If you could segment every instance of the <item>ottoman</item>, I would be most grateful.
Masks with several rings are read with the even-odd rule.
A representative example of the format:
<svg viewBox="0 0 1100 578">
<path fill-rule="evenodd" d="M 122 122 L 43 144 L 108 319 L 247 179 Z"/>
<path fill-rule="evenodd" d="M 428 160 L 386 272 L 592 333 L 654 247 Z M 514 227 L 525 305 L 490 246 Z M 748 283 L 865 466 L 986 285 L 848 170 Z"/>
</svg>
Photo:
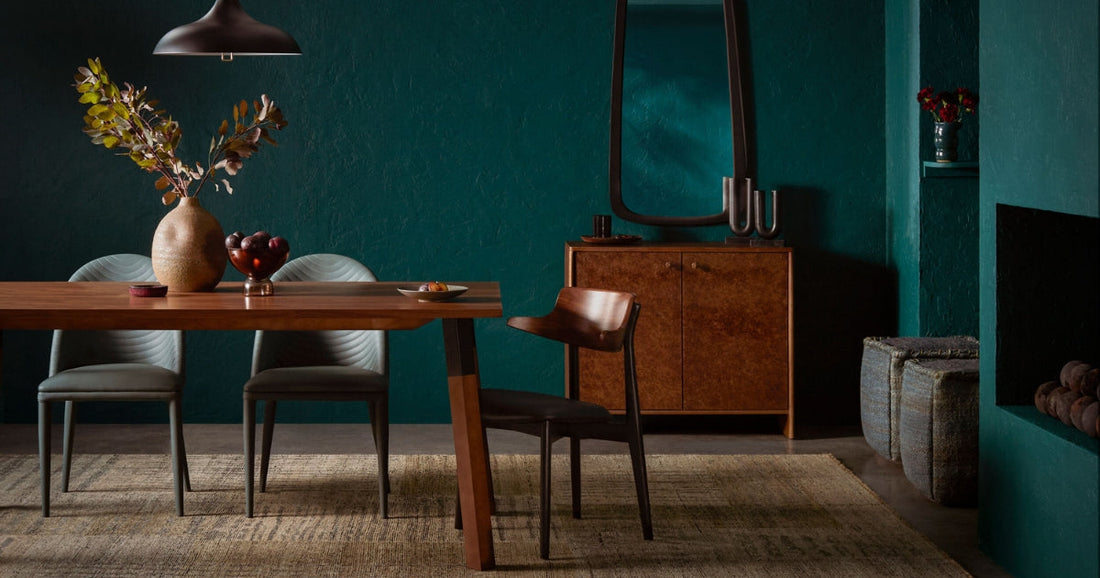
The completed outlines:
<svg viewBox="0 0 1100 578">
<path fill-rule="evenodd" d="M 978 420 L 979 406 L 979 359 L 913 359 L 906 362 L 902 382 L 899 436 L 902 467 L 908 480 L 929 499 L 946 506 L 971 506 L 977 503 L 978 452 L 979 448 Z"/>
<path fill-rule="evenodd" d="M 862 430 L 867 443 L 883 457 L 895 461 L 900 459 L 900 449 L 898 443 L 898 425 L 902 377 L 905 361 L 915 358 L 977 358 L 979 354 L 979 341 L 966 335 L 949 337 L 865 337 L 861 367 L 860 390 Z"/>
</svg>

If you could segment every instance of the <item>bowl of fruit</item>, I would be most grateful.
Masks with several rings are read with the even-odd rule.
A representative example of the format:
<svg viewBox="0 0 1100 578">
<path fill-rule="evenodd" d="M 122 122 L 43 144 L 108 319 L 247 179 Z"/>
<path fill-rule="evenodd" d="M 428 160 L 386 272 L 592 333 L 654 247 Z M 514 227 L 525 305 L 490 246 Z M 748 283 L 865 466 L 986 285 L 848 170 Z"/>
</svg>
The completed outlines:
<svg viewBox="0 0 1100 578">
<path fill-rule="evenodd" d="M 398 287 L 398 291 L 402 294 L 408 297 L 415 298 L 419 301 L 430 302 L 445 301 L 453 299 L 461 295 L 467 291 L 468 287 L 457 285 L 449 284 L 439 281 L 430 281 L 416 285 L 404 287 Z"/>
<path fill-rule="evenodd" d="M 225 243 L 230 261 L 235 268 L 247 277 L 244 286 L 244 295 L 249 296 L 264 296 L 274 294 L 274 286 L 270 279 L 271 275 L 284 265 L 289 255 L 289 244 L 284 238 L 260 231 L 246 237 L 240 232 L 235 232 L 226 237 Z"/>
</svg>

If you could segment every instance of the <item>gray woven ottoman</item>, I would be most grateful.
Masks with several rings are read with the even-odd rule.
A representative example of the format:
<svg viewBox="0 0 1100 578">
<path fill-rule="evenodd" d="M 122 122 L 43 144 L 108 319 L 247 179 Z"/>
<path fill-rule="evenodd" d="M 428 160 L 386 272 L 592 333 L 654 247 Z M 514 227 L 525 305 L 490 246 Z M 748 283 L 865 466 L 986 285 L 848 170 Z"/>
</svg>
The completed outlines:
<svg viewBox="0 0 1100 578">
<path fill-rule="evenodd" d="M 907 479 L 929 499 L 947 506 L 968 506 L 977 504 L 978 453 L 979 449 L 978 421 L 979 405 L 979 359 L 914 359 L 906 362 L 903 375 L 899 437 L 902 466 Z"/>
<path fill-rule="evenodd" d="M 979 354 L 979 341 L 966 335 L 949 337 L 865 337 L 861 368 L 860 392 L 862 429 L 867 443 L 883 457 L 895 461 L 900 459 L 900 448 L 898 444 L 898 425 L 902 377 L 905 361 L 915 358 L 929 359 L 944 358 L 977 358 Z"/>
</svg>

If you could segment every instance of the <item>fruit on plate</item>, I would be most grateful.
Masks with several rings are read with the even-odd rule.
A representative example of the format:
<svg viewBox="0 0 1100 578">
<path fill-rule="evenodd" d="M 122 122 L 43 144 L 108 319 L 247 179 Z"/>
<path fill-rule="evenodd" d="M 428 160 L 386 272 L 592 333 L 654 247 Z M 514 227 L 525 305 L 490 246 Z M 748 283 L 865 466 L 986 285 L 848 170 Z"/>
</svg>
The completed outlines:
<svg viewBox="0 0 1100 578">
<path fill-rule="evenodd" d="M 437 281 L 432 281 L 421 284 L 418 289 L 420 291 L 430 291 L 434 292 L 441 291 L 447 291 L 448 287 L 445 282 Z"/>
</svg>

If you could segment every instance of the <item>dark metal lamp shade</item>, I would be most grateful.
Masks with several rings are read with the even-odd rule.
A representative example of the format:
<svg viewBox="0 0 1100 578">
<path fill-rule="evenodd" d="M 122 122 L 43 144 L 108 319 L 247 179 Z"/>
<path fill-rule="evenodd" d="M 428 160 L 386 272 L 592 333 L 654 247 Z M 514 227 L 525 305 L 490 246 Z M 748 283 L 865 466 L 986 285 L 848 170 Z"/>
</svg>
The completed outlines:
<svg viewBox="0 0 1100 578">
<path fill-rule="evenodd" d="M 301 49 L 291 36 L 278 28 L 259 22 L 248 15 L 242 8 L 239 0 L 216 0 L 215 4 L 206 15 L 194 22 L 174 28 L 162 37 L 152 52 L 159 55 L 220 55 L 223 60 L 231 60 L 234 55 L 301 55 Z"/>
</svg>

